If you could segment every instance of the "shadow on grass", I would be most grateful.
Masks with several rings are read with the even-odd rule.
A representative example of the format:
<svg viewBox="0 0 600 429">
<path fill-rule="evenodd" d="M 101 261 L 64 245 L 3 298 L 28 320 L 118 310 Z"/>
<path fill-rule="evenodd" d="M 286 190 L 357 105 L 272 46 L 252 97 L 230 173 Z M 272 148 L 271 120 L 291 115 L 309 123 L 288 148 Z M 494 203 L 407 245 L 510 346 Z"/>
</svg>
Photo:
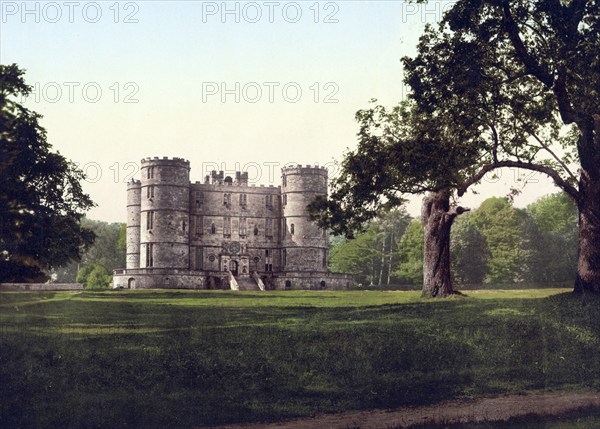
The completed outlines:
<svg viewBox="0 0 600 429">
<path fill-rule="evenodd" d="M 541 299 L 460 299 L 363 306 L 311 307 L 289 305 L 293 300 L 270 301 L 273 305 L 237 307 L 168 305 L 170 301 L 229 297 L 229 293 L 176 292 L 131 294 L 86 292 L 77 299 L 46 301 L 17 310 L 10 307 L 3 311 L 0 340 L 0 419 L 9 427 L 112 427 L 179 428 L 213 424 L 266 421 L 325 412 L 433 403 L 455 397 L 536 389 L 599 388 L 600 361 L 589 357 L 600 354 L 599 299 L 564 294 Z"/>
</svg>

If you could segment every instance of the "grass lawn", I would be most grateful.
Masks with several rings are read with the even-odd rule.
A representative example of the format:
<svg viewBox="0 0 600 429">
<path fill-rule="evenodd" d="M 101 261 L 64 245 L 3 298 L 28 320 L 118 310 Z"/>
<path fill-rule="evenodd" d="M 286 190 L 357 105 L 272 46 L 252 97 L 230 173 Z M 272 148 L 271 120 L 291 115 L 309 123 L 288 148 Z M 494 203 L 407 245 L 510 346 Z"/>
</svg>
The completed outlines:
<svg viewBox="0 0 600 429">
<path fill-rule="evenodd" d="M 447 399 L 510 392 L 600 389 L 600 298 L 575 296 L 565 290 L 542 289 L 521 291 L 469 291 L 467 296 L 438 301 L 421 299 L 418 292 L 351 291 L 339 292 L 126 291 L 84 292 L 0 292 L 0 427 L 5 428 L 189 428 L 202 425 L 266 421 L 338 411 L 433 403 Z"/>
</svg>

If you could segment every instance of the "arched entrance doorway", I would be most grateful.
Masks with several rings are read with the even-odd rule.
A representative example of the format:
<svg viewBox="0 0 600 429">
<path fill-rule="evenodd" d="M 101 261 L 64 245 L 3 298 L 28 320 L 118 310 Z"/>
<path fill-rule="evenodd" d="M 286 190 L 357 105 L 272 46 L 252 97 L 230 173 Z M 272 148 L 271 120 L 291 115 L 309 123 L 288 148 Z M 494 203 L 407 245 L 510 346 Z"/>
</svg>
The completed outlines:
<svg viewBox="0 0 600 429">
<path fill-rule="evenodd" d="M 128 281 L 128 288 L 131 289 L 135 289 L 135 278 L 129 278 Z"/>
<path fill-rule="evenodd" d="M 237 276 L 238 274 L 238 262 L 234 260 L 231 260 L 230 263 L 230 270 L 233 276 Z"/>
</svg>

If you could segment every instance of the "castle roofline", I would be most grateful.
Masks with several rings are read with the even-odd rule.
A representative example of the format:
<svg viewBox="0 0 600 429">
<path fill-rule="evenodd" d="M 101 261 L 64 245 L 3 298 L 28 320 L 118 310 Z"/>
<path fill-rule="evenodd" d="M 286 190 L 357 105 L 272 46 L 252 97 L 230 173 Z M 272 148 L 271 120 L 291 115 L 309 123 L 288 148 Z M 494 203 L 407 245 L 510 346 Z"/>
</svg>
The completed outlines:
<svg viewBox="0 0 600 429">
<path fill-rule="evenodd" d="M 313 166 L 309 165 L 303 166 L 299 164 L 297 165 L 287 166 L 282 168 L 282 173 L 285 174 L 303 173 L 307 173 L 321 175 L 325 174 L 329 173 L 327 167 L 316 165 Z"/>
<path fill-rule="evenodd" d="M 172 158 L 168 157 L 146 157 L 141 160 L 141 164 L 149 164 L 147 163 L 156 164 L 177 164 L 184 165 L 189 167 L 190 161 L 183 158 L 175 157 Z"/>
</svg>

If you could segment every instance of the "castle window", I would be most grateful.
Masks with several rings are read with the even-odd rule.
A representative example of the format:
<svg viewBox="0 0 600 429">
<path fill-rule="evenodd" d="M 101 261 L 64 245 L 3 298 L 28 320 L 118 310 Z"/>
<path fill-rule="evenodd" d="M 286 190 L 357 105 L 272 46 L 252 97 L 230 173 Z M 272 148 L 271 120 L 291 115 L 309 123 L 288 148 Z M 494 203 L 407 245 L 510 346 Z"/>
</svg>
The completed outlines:
<svg viewBox="0 0 600 429">
<path fill-rule="evenodd" d="M 196 247 L 196 270 L 202 270 L 203 268 L 203 251 L 202 247 L 198 247 L 197 249 Z"/>
<path fill-rule="evenodd" d="M 154 213 L 153 211 L 149 211 L 148 213 L 147 211 L 147 230 L 151 230 L 153 227 L 154 217 Z"/>
<path fill-rule="evenodd" d="M 201 208 L 203 204 L 203 193 L 198 191 L 196 191 L 195 194 L 195 200 L 196 208 Z"/>
<path fill-rule="evenodd" d="M 287 186 L 287 177 L 288 176 L 284 175 L 282 177 L 282 186 L 285 186 L 283 187 Z"/>
<path fill-rule="evenodd" d="M 216 227 L 214 222 L 212 222 L 211 227 L 211 234 L 215 234 L 216 232 Z"/>
<path fill-rule="evenodd" d="M 266 195 L 265 198 L 265 202 L 266 206 L 268 209 L 272 209 L 273 207 L 273 195 Z"/>
<path fill-rule="evenodd" d="M 295 226 L 296 225 L 292 224 L 290 226 L 290 231 L 291 235 L 294 235 L 295 231 Z"/>
<path fill-rule="evenodd" d="M 186 220 L 182 221 L 182 229 L 185 234 L 186 230 L 187 225 L 185 221 Z"/>
<path fill-rule="evenodd" d="M 203 218 L 202 216 L 198 216 L 196 217 L 195 228 L 195 233 L 198 237 L 199 236 L 203 235 Z"/>
<path fill-rule="evenodd" d="M 241 217 L 239 220 L 239 233 L 240 237 L 245 237 L 247 234 L 247 221 L 245 217 Z"/>
<path fill-rule="evenodd" d="M 285 268 L 287 264 L 287 253 L 286 249 L 283 249 L 282 254 L 282 266 Z"/>
<path fill-rule="evenodd" d="M 154 186 L 151 185 L 147 187 L 147 198 L 149 199 L 154 198 Z"/>
<path fill-rule="evenodd" d="M 269 254 L 269 249 L 265 249 L 265 256 L 267 257 L 271 256 Z"/>
<path fill-rule="evenodd" d="M 247 195 L 244 193 L 243 193 L 239 195 L 239 202 L 240 206 L 245 208 L 247 204 Z"/>
<path fill-rule="evenodd" d="M 147 178 L 149 179 L 153 179 L 154 177 L 154 167 L 148 167 L 147 174 Z"/>
<path fill-rule="evenodd" d="M 269 218 L 268 217 L 265 221 L 265 236 L 268 237 L 272 237 L 273 235 L 273 219 Z"/>
<path fill-rule="evenodd" d="M 224 217 L 223 222 L 223 236 L 227 237 L 231 236 L 231 218 L 229 217 Z"/>
<path fill-rule="evenodd" d="M 259 232 L 258 226 L 256 225 L 254 226 L 254 230 L 253 232 L 255 236 L 258 236 Z"/>
<path fill-rule="evenodd" d="M 146 267 L 153 267 L 153 245 L 152 243 L 148 243 L 147 245 L 146 243 Z"/>
<path fill-rule="evenodd" d="M 223 196 L 223 205 L 227 207 L 229 207 L 231 203 L 231 194 L 227 193 L 224 193 Z"/>
<path fill-rule="evenodd" d="M 282 203 L 284 206 L 287 205 L 287 194 L 284 194 L 282 198 Z"/>
</svg>

